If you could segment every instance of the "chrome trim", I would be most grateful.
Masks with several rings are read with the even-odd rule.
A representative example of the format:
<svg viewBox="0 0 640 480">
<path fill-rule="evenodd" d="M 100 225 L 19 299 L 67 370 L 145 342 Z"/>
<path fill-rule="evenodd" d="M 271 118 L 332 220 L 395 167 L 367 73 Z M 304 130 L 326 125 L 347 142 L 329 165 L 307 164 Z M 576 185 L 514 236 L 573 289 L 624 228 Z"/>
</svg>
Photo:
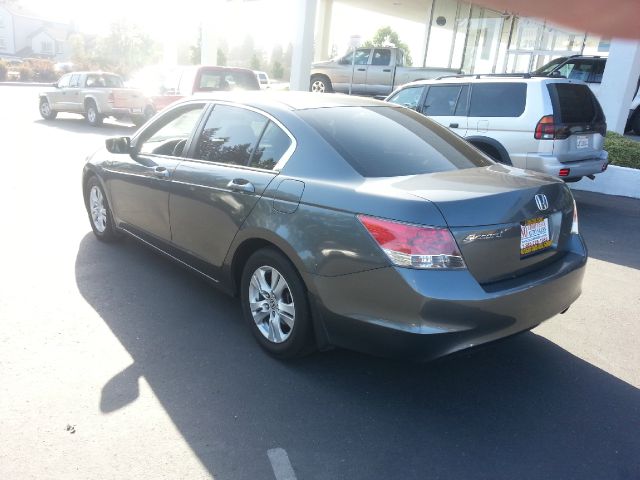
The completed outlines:
<svg viewBox="0 0 640 480">
<path fill-rule="evenodd" d="M 206 274 L 200 270 L 169 253 L 152 243 L 133 233 L 125 227 L 120 226 L 120 229 L 129 235 L 159 252 L 178 262 L 183 265 L 199 274 L 216 283 L 220 281 Z"/>
</svg>

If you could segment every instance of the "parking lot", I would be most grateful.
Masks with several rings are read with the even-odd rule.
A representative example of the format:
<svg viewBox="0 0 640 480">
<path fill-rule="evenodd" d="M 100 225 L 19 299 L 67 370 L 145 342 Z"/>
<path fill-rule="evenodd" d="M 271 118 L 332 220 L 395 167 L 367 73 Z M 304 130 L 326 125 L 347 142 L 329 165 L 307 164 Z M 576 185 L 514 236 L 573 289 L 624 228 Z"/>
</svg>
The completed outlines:
<svg viewBox="0 0 640 480">
<path fill-rule="evenodd" d="M 93 237 L 82 201 L 80 179 L 84 159 L 109 136 L 134 134 L 134 127 L 108 122 L 101 128 L 90 127 L 81 118 L 63 114 L 51 123 L 38 117 L 36 88 L 1 86 L 0 91 L 3 170 L 0 179 L 1 256 L 0 323 L 0 479 L 277 479 L 293 478 L 271 461 L 267 452 L 283 448 L 298 479 L 640 479 L 640 201 L 576 191 L 581 229 L 591 253 L 582 296 L 569 310 L 528 333 L 473 352 L 427 364 L 406 363 L 335 350 L 285 364 L 268 356 L 258 346 L 242 321 L 239 304 L 187 271 L 129 240 L 115 244 L 102 244 Z"/>
</svg>

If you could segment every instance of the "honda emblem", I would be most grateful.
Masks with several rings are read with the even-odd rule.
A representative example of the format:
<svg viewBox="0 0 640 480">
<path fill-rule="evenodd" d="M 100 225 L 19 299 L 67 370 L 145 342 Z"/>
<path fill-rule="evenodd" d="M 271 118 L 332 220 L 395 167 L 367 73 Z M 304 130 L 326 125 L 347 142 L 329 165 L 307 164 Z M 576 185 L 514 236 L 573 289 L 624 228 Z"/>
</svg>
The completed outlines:
<svg viewBox="0 0 640 480">
<path fill-rule="evenodd" d="M 549 207 L 548 199 L 547 199 L 546 195 L 542 194 L 539 194 L 535 195 L 535 201 L 537 206 L 540 211 L 544 211 L 548 209 Z"/>
</svg>

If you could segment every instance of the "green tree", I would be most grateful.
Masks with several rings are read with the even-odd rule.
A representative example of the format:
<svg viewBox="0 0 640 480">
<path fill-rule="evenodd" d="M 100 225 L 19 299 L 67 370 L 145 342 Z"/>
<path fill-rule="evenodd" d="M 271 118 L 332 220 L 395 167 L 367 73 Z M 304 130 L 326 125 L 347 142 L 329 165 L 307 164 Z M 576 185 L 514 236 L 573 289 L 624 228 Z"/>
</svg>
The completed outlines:
<svg viewBox="0 0 640 480">
<path fill-rule="evenodd" d="M 254 54 L 251 59 L 250 66 L 251 70 L 260 70 L 261 68 L 261 60 L 258 54 Z"/>
<path fill-rule="evenodd" d="M 409 47 L 399 39 L 397 32 L 393 31 L 390 26 L 379 28 L 371 40 L 367 40 L 362 46 L 368 48 L 377 47 L 392 46 L 403 50 L 405 54 L 405 64 L 411 67 L 412 63 Z"/>
</svg>

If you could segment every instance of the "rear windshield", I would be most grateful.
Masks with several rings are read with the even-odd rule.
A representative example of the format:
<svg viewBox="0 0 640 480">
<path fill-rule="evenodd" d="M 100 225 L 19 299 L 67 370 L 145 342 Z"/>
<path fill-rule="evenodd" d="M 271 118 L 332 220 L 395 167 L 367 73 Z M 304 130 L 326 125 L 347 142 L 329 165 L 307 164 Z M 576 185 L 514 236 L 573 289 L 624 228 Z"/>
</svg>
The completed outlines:
<svg viewBox="0 0 640 480">
<path fill-rule="evenodd" d="M 595 97 L 588 86 L 581 84 L 559 83 L 552 83 L 547 85 L 551 98 L 554 110 L 554 115 L 559 123 L 587 123 L 600 122 L 604 120 L 604 116 L 600 106 Z"/>
<path fill-rule="evenodd" d="M 358 173 L 365 177 L 389 177 L 430 173 L 491 165 L 493 162 L 446 128 L 407 108 L 383 106 L 379 107 L 342 107 L 302 110 L 298 112 L 301 118 L 311 125 Z"/>
<path fill-rule="evenodd" d="M 241 71 L 215 70 L 203 70 L 201 73 L 198 86 L 197 91 L 211 91 L 242 90 L 258 90 L 260 88 L 254 73 L 250 71 L 245 72 Z"/>
</svg>

